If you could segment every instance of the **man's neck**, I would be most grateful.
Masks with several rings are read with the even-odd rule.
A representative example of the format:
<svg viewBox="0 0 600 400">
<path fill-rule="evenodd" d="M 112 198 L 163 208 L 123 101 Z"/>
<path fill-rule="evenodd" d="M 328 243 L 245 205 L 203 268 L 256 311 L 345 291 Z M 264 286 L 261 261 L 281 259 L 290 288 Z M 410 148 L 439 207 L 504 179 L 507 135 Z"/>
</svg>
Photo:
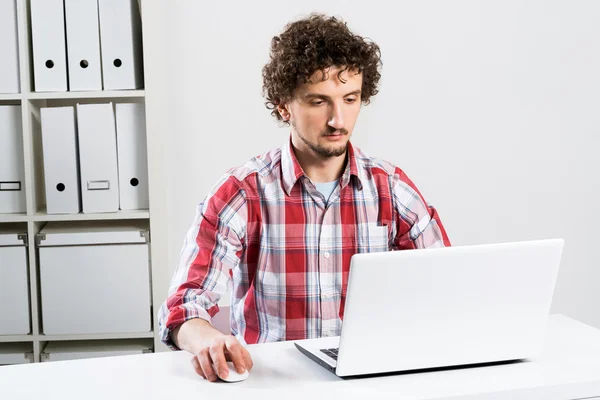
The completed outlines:
<svg viewBox="0 0 600 400">
<path fill-rule="evenodd" d="M 330 182 L 336 181 L 343 174 L 346 164 L 346 160 L 347 152 L 337 157 L 329 157 L 325 158 L 316 154 L 311 149 L 299 149 L 293 145 L 292 147 L 295 155 L 306 175 L 315 183 Z"/>
</svg>

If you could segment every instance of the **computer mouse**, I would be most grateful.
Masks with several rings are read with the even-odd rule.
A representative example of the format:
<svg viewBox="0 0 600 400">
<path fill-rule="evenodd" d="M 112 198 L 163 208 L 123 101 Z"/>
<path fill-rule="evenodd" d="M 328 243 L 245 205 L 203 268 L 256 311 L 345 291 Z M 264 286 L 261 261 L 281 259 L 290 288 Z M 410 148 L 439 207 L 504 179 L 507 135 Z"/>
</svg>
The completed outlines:
<svg viewBox="0 0 600 400">
<path fill-rule="evenodd" d="M 227 364 L 229 369 L 229 373 L 227 377 L 225 378 L 222 377 L 217 373 L 218 378 L 223 381 L 228 383 L 239 382 L 244 380 L 248 378 L 249 374 L 248 370 L 246 370 L 242 373 L 241 374 L 237 372 L 234 366 L 233 362 L 228 361 Z M 214 370 L 217 371 L 216 367 L 213 365 Z"/>
</svg>

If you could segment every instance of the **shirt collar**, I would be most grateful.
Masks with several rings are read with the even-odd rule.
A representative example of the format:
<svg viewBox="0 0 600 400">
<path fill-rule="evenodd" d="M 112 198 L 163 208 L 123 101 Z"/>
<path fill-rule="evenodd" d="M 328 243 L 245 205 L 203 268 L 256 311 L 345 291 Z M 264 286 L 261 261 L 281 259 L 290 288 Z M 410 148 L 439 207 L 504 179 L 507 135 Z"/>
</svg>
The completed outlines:
<svg viewBox="0 0 600 400">
<path fill-rule="evenodd" d="M 289 196 L 294 186 L 299 179 L 304 176 L 308 178 L 297 159 L 293 150 L 291 137 L 287 145 L 283 146 L 281 160 L 283 187 L 287 195 Z M 352 176 L 354 175 L 358 190 L 362 190 L 362 185 L 360 172 L 358 162 L 354 148 L 351 143 L 348 143 L 348 149 L 347 153 L 348 161 L 341 179 L 341 187 L 343 188 L 349 183 Z"/>
</svg>

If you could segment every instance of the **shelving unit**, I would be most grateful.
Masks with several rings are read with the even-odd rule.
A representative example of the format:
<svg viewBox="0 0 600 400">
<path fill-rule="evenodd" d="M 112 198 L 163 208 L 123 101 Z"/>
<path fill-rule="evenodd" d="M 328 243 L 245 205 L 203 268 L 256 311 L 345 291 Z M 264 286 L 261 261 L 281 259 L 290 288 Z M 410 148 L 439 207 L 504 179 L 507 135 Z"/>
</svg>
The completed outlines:
<svg viewBox="0 0 600 400">
<path fill-rule="evenodd" d="M 0 224 L 19 223 L 26 225 L 31 321 L 31 333 L 27 335 L 0 335 L 0 343 L 31 343 L 33 350 L 33 362 L 40 362 L 40 355 L 46 343 L 56 341 L 135 339 L 154 339 L 154 343 L 158 342 L 154 329 L 150 332 L 83 335 L 44 335 L 42 331 L 38 258 L 35 237 L 48 221 L 94 221 L 139 220 L 150 221 L 150 210 L 94 214 L 50 215 L 46 213 L 45 202 L 40 119 L 40 107 L 74 105 L 79 102 L 88 103 L 111 102 L 145 102 L 145 90 L 40 93 L 34 92 L 31 45 L 30 6 L 29 0 L 16 0 L 21 92 L 16 94 L 0 94 L 0 105 L 20 105 L 22 113 L 23 150 L 25 173 L 25 181 L 26 213 L 14 214 L 0 214 Z M 152 310 L 154 326 L 155 314 L 155 304 Z"/>
</svg>

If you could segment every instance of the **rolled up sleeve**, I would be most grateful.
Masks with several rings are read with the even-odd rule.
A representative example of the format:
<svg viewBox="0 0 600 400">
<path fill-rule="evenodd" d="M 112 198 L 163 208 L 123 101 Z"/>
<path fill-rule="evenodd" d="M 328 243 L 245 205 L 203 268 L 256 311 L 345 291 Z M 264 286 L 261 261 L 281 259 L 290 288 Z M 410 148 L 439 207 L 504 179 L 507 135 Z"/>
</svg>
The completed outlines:
<svg viewBox="0 0 600 400">
<path fill-rule="evenodd" d="M 195 318 L 200 318 L 210 322 L 215 314 L 219 311 L 218 302 L 227 291 L 231 283 L 230 271 L 238 265 L 241 257 L 246 226 L 245 217 L 245 198 L 237 180 L 230 176 L 224 176 L 208 197 L 198 205 L 194 220 L 186 235 L 177 268 L 170 285 L 167 299 L 160 308 L 158 317 L 160 340 L 170 348 L 178 349 L 171 337 L 171 332 L 186 321 Z"/>
<path fill-rule="evenodd" d="M 415 185 L 401 169 L 397 168 L 394 177 L 392 181 L 395 211 L 396 211 L 396 235 L 394 239 L 394 249 L 400 250 L 407 249 L 419 249 L 451 246 L 448 236 L 437 211 L 432 205 L 428 204 Z"/>
</svg>

